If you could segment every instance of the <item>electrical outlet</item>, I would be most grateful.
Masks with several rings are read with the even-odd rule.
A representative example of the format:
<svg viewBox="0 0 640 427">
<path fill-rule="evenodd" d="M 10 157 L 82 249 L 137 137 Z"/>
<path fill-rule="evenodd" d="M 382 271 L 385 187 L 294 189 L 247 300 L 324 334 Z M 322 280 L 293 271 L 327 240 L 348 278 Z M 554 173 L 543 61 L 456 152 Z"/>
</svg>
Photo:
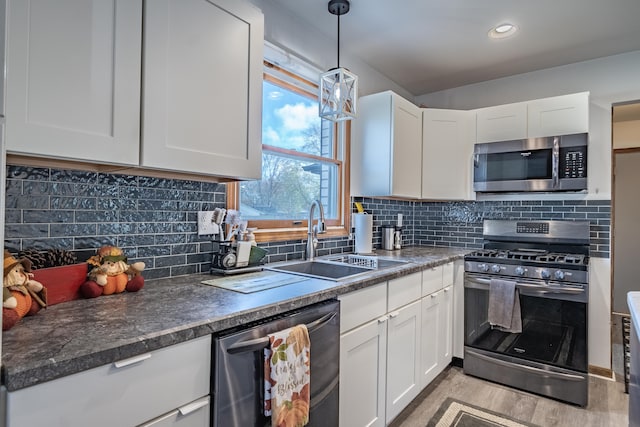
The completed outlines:
<svg viewBox="0 0 640 427">
<path fill-rule="evenodd" d="M 217 224 L 213 222 L 214 211 L 198 211 L 198 235 L 213 235 L 219 233 L 219 228 Z"/>
</svg>

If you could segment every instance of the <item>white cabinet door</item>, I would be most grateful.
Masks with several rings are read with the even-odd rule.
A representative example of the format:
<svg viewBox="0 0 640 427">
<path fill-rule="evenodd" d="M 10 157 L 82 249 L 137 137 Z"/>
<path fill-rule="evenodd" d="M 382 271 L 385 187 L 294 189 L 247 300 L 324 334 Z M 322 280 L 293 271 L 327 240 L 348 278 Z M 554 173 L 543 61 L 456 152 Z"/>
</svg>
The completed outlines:
<svg viewBox="0 0 640 427">
<path fill-rule="evenodd" d="M 453 305 L 453 286 L 447 286 L 439 292 L 439 296 L 440 300 L 438 313 L 439 317 L 438 338 L 438 372 L 441 372 L 448 366 L 452 359 L 452 345 L 453 323 L 452 311 Z"/>
<path fill-rule="evenodd" d="M 421 352 L 420 361 L 421 388 L 425 387 L 431 383 L 439 373 L 439 344 L 439 330 L 442 328 L 440 324 L 439 307 L 440 299 L 437 291 L 421 299 Z"/>
<path fill-rule="evenodd" d="M 421 194 L 421 186 L 422 114 L 420 108 L 390 91 L 387 91 L 362 97 L 358 101 L 358 118 L 353 122 L 351 148 L 351 187 L 352 195 L 369 196 L 397 196 L 419 198 Z"/>
<path fill-rule="evenodd" d="M 420 322 L 421 308 L 419 300 L 398 310 L 389 313 L 387 347 L 386 398 L 386 417 L 387 423 L 395 418 L 418 394 L 420 390 Z"/>
<path fill-rule="evenodd" d="M 421 177 L 422 160 L 421 156 L 422 148 L 422 114 L 420 109 L 410 102 L 396 95 L 393 99 L 393 115 L 392 188 L 391 195 L 404 197 L 421 198 Z"/>
<path fill-rule="evenodd" d="M 155 0 L 146 3 L 145 12 L 143 142 L 141 165 L 150 168 L 185 171 L 230 177 L 261 178 L 261 141 L 263 14 L 249 2 L 229 0 Z"/>
<path fill-rule="evenodd" d="M 452 324 L 452 356 L 458 358 L 462 359 L 464 355 L 464 260 L 459 260 L 454 263 L 453 299 L 452 308 L 453 323 Z"/>
<path fill-rule="evenodd" d="M 340 344 L 339 418 L 341 427 L 360 427 L 367 426 L 374 427 L 385 426 L 385 384 L 387 341 L 387 317 L 384 316 L 378 320 L 374 320 L 340 336 Z"/>
<path fill-rule="evenodd" d="M 100 163 L 137 165 L 139 161 L 141 42 L 142 38 L 142 0 L 59 0 L 54 2 L 44 1 L 20 0 L 9 2 L 7 21 L 6 104 L 6 142 L 8 152 L 94 161 Z"/>
<path fill-rule="evenodd" d="M 423 127 L 422 136 L 423 140 L 422 155 L 422 199 L 451 200 L 465 200 L 471 198 L 471 165 L 474 139 L 473 132 L 473 113 L 466 111 L 434 109 L 423 109 Z"/>
<path fill-rule="evenodd" d="M 480 143 L 501 141 L 527 138 L 527 102 L 515 103 L 483 108 L 475 110 L 476 116 L 476 142 Z"/>
<path fill-rule="evenodd" d="M 528 101 L 528 138 L 540 137 L 589 132 L 589 92 L 573 94 Z"/>
</svg>

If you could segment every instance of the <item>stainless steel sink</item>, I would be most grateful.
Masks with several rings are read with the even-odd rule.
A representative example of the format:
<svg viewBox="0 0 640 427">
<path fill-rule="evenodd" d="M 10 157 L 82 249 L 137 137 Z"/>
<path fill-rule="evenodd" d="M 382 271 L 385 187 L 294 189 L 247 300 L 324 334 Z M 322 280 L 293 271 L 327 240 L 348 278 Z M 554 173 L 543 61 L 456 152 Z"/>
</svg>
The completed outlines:
<svg viewBox="0 0 640 427">
<path fill-rule="evenodd" d="M 328 280 L 332 280 L 336 281 L 345 279 L 372 272 L 372 271 L 396 267 L 407 263 L 404 261 L 381 259 L 371 256 L 344 255 L 326 257 L 317 259 L 310 261 L 299 262 L 264 268 L 269 270 L 289 273 Z"/>
<path fill-rule="evenodd" d="M 365 273 L 371 272 L 371 269 L 362 267 L 318 261 L 306 261 L 274 267 L 267 267 L 268 270 L 298 274 L 317 278 L 333 280 L 338 280 L 354 276 Z"/>
</svg>

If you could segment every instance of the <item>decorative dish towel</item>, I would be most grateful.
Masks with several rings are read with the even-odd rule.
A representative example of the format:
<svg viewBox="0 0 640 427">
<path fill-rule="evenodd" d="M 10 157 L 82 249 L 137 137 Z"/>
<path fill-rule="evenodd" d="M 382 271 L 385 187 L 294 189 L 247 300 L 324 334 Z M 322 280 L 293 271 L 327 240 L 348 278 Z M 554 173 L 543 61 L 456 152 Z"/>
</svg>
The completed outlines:
<svg viewBox="0 0 640 427">
<path fill-rule="evenodd" d="M 310 390 L 310 340 L 306 325 L 298 325 L 270 335 L 270 347 L 264 350 L 265 362 L 265 393 L 264 412 L 266 416 L 272 415 L 272 427 L 301 427 L 307 425 L 309 418 Z"/>
<path fill-rule="evenodd" d="M 489 294 L 488 320 L 492 327 L 505 332 L 518 333 L 522 333 L 522 322 L 519 298 L 519 293 L 516 286 L 516 282 L 512 281 L 497 279 L 491 279 L 490 283 Z"/>
</svg>

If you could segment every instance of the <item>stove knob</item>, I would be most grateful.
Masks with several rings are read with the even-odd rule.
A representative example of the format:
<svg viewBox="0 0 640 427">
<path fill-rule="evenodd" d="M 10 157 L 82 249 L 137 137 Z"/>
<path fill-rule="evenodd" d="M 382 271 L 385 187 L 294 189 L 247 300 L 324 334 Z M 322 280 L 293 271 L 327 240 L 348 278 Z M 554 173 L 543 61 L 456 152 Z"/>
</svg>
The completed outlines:
<svg viewBox="0 0 640 427">
<path fill-rule="evenodd" d="M 479 270 L 483 271 L 484 272 L 488 272 L 489 268 L 488 264 L 483 263 L 478 265 Z"/>
<path fill-rule="evenodd" d="M 543 269 L 540 271 L 540 275 L 542 279 L 549 279 L 551 275 L 550 274 L 549 270 L 545 269 Z"/>
<path fill-rule="evenodd" d="M 491 271 L 494 273 L 500 273 L 501 269 L 499 265 L 495 264 L 493 266 L 492 264 Z"/>
<path fill-rule="evenodd" d="M 520 276 L 523 276 L 525 272 L 525 269 L 523 267 L 519 266 L 515 268 L 515 273 Z"/>
<path fill-rule="evenodd" d="M 557 270 L 556 272 L 555 270 L 554 276 L 556 280 L 563 280 L 565 277 L 565 273 L 563 271 L 559 270 Z"/>
</svg>

